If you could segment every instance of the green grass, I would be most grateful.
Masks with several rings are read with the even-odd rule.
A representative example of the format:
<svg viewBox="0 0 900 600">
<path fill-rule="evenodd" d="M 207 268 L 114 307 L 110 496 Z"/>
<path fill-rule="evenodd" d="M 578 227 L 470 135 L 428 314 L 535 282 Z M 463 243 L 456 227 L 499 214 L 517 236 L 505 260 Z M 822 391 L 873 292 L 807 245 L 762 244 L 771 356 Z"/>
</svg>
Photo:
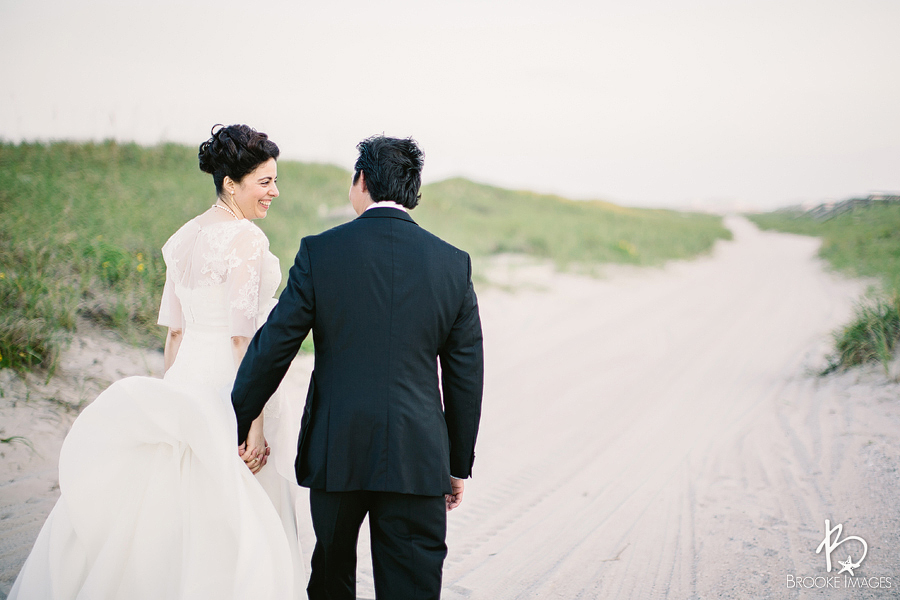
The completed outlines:
<svg viewBox="0 0 900 600">
<path fill-rule="evenodd" d="M 844 369 L 871 361 L 880 361 L 887 368 L 894 349 L 900 340 L 900 204 L 873 204 L 866 207 L 859 207 L 828 220 L 819 221 L 801 213 L 786 211 L 749 216 L 762 228 L 815 236 L 823 238 L 820 256 L 828 261 L 835 269 L 852 276 L 876 277 L 882 282 L 883 288 L 858 304 L 852 321 L 834 333 L 834 356 L 826 372 L 838 369 Z"/>
<path fill-rule="evenodd" d="M 10 445 L 18 443 L 24 445 L 29 448 L 33 452 L 35 452 L 34 446 L 30 440 L 23 436 L 12 436 L 5 438 L 0 438 L 0 444 L 6 444 Z"/>
<path fill-rule="evenodd" d="M 900 341 L 900 296 L 895 292 L 889 295 L 879 295 L 865 300 L 857 305 L 853 321 L 834 332 L 835 353 L 823 373 L 876 361 L 881 362 L 886 374 L 895 349 Z"/>
<path fill-rule="evenodd" d="M 689 258 L 709 250 L 717 239 L 730 239 L 730 233 L 716 216 L 671 211 L 628 208 L 597 201 L 574 201 L 555 196 L 503 189 L 456 178 L 424 186 L 421 205 L 415 209 L 414 216 L 425 228 L 476 256 L 485 256 L 506 252 L 523 253 L 552 260 L 561 268 L 576 263 L 618 263 L 640 265 L 658 265 L 670 259 Z"/>
<path fill-rule="evenodd" d="M 80 318 L 87 318 L 115 331 L 134 344 L 159 348 L 164 331 L 155 325 L 165 269 L 159 249 L 167 238 L 186 221 L 204 210 L 215 201 L 212 180 L 197 168 L 196 149 L 170 144 L 149 147 L 114 143 L 0 143 L 0 368 L 53 370 L 60 352 Z M 558 197 L 511 191 L 455 179 L 424 186 L 422 204 L 412 215 L 426 228 L 479 258 L 502 252 L 522 252 L 553 260 L 559 265 L 600 262 L 652 265 L 674 258 L 687 258 L 709 250 L 716 239 L 731 237 L 717 217 L 651 210 L 630 209 L 599 202 L 574 202 Z M 339 210 L 346 205 L 351 174 L 337 166 L 279 161 L 279 196 L 268 218 L 258 223 L 266 233 L 286 275 L 303 235 L 319 232 L 349 218 Z"/>
</svg>

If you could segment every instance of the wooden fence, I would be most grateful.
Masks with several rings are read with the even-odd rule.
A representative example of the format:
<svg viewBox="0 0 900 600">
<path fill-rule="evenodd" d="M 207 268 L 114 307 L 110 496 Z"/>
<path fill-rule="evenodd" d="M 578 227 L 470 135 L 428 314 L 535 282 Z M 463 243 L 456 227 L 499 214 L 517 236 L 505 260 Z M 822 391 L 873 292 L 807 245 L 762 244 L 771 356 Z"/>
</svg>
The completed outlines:
<svg viewBox="0 0 900 600">
<path fill-rule="evenodd" d="M 872 194 L 864 198 L 853 198 L 837 202 L 832 202 L 819 205 L 806 211 L 806 214 L 818 220 L 824 221 L 853 210 L 857 208 L 866 207 L 875 204 L 879 204 L 900 203 L 900 195 L 886 194 Z"/>
</svg>

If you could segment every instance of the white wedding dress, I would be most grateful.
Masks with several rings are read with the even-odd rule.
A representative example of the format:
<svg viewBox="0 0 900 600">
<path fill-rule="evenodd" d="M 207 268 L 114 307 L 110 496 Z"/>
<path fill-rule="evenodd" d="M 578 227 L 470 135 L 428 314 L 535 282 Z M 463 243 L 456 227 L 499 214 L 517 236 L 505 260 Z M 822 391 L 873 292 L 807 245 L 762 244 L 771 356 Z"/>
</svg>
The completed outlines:
<svg viewBox="0 0 900 600">
<path fill-rule="evenodd" d="M 167 275 L 159 323 L 185 331 L 175 362 L 162 379 L 135 376 L 118 381 L 100 395 L 76 420 L 62 447 L 59 465 L 60 495 L 10 593 L 10 600 L 268 599 L 279 600 L 305 597 L 306 576 L 296 529 L 293 463 L 298 430 L 280 414 L 278 394 L 265 408 L 265 434 L 273 452 L 268 464 L 254 477 L 237 454 L 236 423 L 229 396 L 236 369 L 231 347 L 231 336 L 252 336 L 274 305 L 273 296 L 281 280 L 278 259 L 269 252 L 266 235 L 249 220 L 221 221 L 217 211 L 209 211 L 186 223 L 163 247 Z"/>
</svg>

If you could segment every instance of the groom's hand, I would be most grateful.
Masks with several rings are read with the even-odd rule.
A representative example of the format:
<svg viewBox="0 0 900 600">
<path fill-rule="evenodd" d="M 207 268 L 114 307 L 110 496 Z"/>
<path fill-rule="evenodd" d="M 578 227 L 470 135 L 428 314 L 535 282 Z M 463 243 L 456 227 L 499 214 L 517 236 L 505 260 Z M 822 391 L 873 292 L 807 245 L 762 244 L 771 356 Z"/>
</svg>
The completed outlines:
<svg viewBox="0 0 900 600">
<path fill-rule="evenodd" d="M 451 478 L 451 482 L 452 494 L 445 495 L 447 511 L 452 510 L 460 505 L 462 501 L 464 490 L 464 480 L 460 479 Z"/>
</svg>

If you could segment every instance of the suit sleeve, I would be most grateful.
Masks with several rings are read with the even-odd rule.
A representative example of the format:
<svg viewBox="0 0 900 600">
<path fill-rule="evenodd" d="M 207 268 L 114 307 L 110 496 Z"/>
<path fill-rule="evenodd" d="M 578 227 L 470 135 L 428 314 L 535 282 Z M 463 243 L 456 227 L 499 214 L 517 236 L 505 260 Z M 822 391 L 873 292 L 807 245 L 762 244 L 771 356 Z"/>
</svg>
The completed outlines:
<svg viewBox="0 0 900 600">
<path fill-rule="evenodd" d="M 289 274 L 287 285 L 266 322 L 256 333 L 251 342 L 236 375 L 232 396 L 232 402 L 238 423 L 238 444 L 246 439 L 252 421 L 258 417 L 266 403 L 278 387 L 292 361 L 313 325 L 315 316 L 315 300 L 310 265 L 308 241 L 304 239 Z"/>
<path fill-rule="evenodd" d="M 439 353 L 445 416 L 450 442 L 450 472 L 453 477 L 464 479 L 470 477 L 474 456 L 474 448 L 480 419 L 483 389 L 483 338 L 477 300 L 471 279 L 471 261 L 468 257 L 467 290 L 447 340 Z"/>
</svg>

